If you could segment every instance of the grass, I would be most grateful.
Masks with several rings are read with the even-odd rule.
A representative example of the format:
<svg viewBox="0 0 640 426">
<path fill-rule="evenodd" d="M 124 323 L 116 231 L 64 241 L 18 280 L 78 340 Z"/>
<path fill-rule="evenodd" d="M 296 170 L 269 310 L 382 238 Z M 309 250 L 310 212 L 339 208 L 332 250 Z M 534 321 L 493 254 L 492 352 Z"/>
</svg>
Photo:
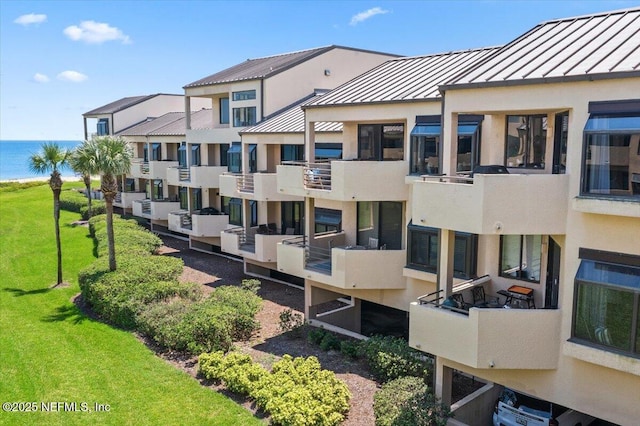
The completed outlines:
<svg viewBox="0 0 640 426">
<path fill-rule="evenodd" d="M 131 334 L 88 318 L 70 301 L 78 293 L 77 272 L 93 261 L 93 245 L 86 228 L 69 225 L 78 218 L 76 214 L 63 211 L 60 215 L 64 280 L 72 285 L 65 288 L 50 288 L 56 282 L 56 259 L 51 190 L 45 185 L 0 192 L 0 321 L 0 402 L 36 402 L 37 412 L 33 413 L 0 411 L 0 424 L 23 425 L 45 424 L 49 425 L 100 424 L 127 425 L 188 425 L 192 424 L 233 425 L 264 424 L 249 412 L 226 397 L 201 386 L 196 380 L 157 357 Z M 96 403 L 109 405 L 109 412 L 69 412 L 62 409 L 58 412 L 42 412 L 41 402 L 76 402 L 78 411 L 84 401 L 91 410 Z M 62 190 L 82 185 L 65 183 Z"/>
</svg>

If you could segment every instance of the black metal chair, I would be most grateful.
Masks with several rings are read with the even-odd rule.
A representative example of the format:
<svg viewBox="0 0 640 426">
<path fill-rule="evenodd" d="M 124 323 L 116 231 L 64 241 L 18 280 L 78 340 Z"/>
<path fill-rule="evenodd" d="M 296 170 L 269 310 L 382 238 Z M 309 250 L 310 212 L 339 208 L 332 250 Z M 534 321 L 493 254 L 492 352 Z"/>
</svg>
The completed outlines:
<svg viewBox="0 0 640 426">
<path fill-rule="evenodd" d="M 498 297 L 489 296 L 488 298 L 486 295 L 483 286 L 480 285 L 472 288 L 473 306 L 478 307 L 491 307 L 499 305 Z"/>
</svg>

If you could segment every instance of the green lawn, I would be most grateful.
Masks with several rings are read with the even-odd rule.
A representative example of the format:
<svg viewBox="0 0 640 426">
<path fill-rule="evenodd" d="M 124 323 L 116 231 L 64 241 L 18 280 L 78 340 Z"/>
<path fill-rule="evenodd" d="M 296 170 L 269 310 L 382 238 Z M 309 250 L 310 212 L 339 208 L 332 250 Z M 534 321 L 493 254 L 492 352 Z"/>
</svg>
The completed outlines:
<svg viewBox="0 0 640 426">
<path fill-rule="evenodd" d="M 136 425 L 186 425 L 193 424 L 238 425 L 264 424 L 228 398 L 200 386 L 197 381 L 158 358 L 131 334 L 92 320 L 81 314 L 70 300 L 78 291 L 77 272 L 93 261 L 93 245 L 86 228 L 70 226 L 78 215 L 63 211 L 60 215 L 64 280 L 71 283 L 69 288 L 50 289 L 56 278 L 56 259 L 51 190 L 46 185 L 13 192 L 0 191 L 0 402 L 36 402 L 37 413 L 0 411 L 0 424 L 51 425 L 93 424 Z M 76 402 L 78 411 L 85 407 L 93 409 L 96 403 L 109 405 L 109 412 L 70 412 L 59 406 L 60 412 L 43 412 L 41 403 Z M 65 183 L 63 189 L 82 185 Z"/>
</svg>

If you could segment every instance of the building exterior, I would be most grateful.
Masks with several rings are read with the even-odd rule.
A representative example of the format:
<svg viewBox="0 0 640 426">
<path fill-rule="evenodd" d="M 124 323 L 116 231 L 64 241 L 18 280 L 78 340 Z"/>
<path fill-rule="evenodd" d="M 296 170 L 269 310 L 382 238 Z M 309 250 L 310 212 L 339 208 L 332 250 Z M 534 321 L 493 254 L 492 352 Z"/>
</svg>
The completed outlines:
<svg viewBox="0 0 640 426">
<path fill-rule="evenodd" d="M 305 279 L 305 312 L 309 320 L 365 334 L 380 330 L 402 334 L 408 313 L 408 337 L 411 346 L 436 357 L 436 392 L 449 403 L 454 370 L 489 382 L 482 392 L 453 406 L 458 423 L 489 425 L 499 389 L 505 387 L 618 424 L 634 425 L 640 417 L 637 399 L 640 389 L 640 36 L 640 8 L 544 22 L 501 48 L 391 60 L 306 105 L 305 165 L 278 165 L 278 192 L 305 197 L 305 237 L 278 243 L 277 269 Z M 316 122 L 342 122 L 342 159 L 326 163 L 313 161 Z"/>
<path fill-rule="evenodd" d="M 210 252 L 220 252 L 222 224 L 217 214 L 207 214 L 206 223 L 196 224 L 195 219 L 206 219 L 190 214 L 202 206 L 208 213 L 222 213 L 228 217 L 228 226 L 249 226 L 262 220 L 272 224 L 274 212 L 269 213 L 264 209 L 258 214 L 257 204 L 266 201 L 266 195 L 255 195 L 250 199 L 220 194 L 221 176 L 227 172 L 251 175 L 257 172 L 272 171 L 279 160 L 276 145 L 271 143 L 242 143 L 239 132 L 260 122 L 289 107 L 317 89 L 331 89 L 396 55 L 337 46 L 318 48 L 249 60 L 184 86 L 186 118 L 191 116 L 191 107 L 196 100 L 206 102 L 209 119 L 204 123 L 197 123 L 187 118 L 186 127 L 187 166 L 173 173 L 179 174 L 179 181 L 169 178 L 169 185 L 186 187 L 200 190 L 200 198 L 196 200 L 190 195 L 187 202 L 188 206 L 180 215 L 191 215 L 193 229 L 189 233 L 190 246 L 195 249 Z M 256 175 L 258 183 L 275 177 L 261 173 Z M 191 156 L 195 148 L 202 152 L 195 163 Z M 271 255 L 260 258 L 267 263 L 276 262 Z"/>
</svg>

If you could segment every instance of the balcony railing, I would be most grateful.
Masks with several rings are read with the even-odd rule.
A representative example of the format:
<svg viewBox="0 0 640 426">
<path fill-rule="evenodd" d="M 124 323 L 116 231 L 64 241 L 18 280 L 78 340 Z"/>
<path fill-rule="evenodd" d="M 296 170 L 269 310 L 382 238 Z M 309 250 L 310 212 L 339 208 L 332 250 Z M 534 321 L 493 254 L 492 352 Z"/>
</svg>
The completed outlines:
<svg viewBox="0 0 640 426">
<path fill-rule="evenodd" d="M 142 207 L 142 213 L 145 214 L 151 214 L 151 200 L 143 200 L 141 201 Z"/>
<path fill-rule="evenodd" d="M 308 189 L 331 190 L 331 162 L 326 162 L 324 163 L 309 163 L 304 166 L 304 187 Z"/>
<path fill-rule="evenodd" d="M 180 167 L 178 168 L 179 176 L 179 180 L 182 181 L 189 181 L 190 179 L 190 168 L 186 167 Z"/>
</svg>

